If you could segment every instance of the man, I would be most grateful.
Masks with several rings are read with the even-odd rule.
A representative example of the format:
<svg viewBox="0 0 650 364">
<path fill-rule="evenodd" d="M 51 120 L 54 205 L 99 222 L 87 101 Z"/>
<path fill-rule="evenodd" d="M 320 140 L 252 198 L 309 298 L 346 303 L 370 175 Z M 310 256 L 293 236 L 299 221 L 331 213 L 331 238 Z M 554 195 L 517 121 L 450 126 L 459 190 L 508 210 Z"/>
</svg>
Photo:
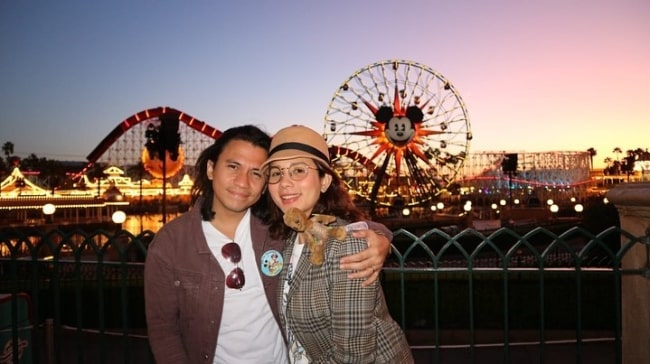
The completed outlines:
<svg viewBox="0 0 650 364">
<path fill-rule="evenodd" d="M 271 239 L 260 217 L 266 213 L 265 200 L 260 198 L 265 189 L 266 181 L 260 168 L 267 158 L 270 140 L 268 135 L 255 126 L 248 125 L 229 129 L 199 156 L 196 164 L 197 174 L 192 193 L 194 204 L 190 211 L 168 223 L 159 230 L 149 248 L 145 265 L 145 304 L 150 344 L 157 363 L 287 363 L 286 345 L 279 323 L 277 301 L 278 274 L 281 268 L 284 241 Z M 366 278 L 366 283 L 378 279 L 379 270 L 389 250 L 391 233 L 383 225 L 369 222 L 371 228 L 379 230 L 381 235 L 369 230 L 355 232 L 355 236 L 368 238 L 369 248 L 362 252 L 342 259 L 341 268 L 351 270 L 350 279 Z"/>
</svg>

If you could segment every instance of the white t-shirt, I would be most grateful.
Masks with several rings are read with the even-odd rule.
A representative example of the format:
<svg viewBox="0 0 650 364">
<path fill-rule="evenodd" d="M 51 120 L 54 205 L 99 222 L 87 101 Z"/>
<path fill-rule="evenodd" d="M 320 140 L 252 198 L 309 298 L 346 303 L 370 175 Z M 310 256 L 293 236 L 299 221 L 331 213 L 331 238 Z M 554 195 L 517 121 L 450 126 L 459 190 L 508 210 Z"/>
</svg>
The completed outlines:
<svg viewBox="0 0 650 364">
<path fill-rule="evenodd" d="M 225 293 L 221 325 L 214 359 L 214 363 L 247 363 L 254 364 L 265 363 L 274 364 L 287 362 L 287 350 L 279 328 L 268 304 L 253 249 L 250 231 L 250 209 L 236 228 L 234 241 L 241 247 L 242 256 L 239 265 L 244 274 L 245 283 L 242 289 L 231 289 L 224 285 Z M 236 265 L 225 259 L 221 253 L 221 248 L 226 244 L 233 241 L 219 231 L 209 221 L 202 221 L 202 228 L 211 251 L 219 263 L 226 276 Z"/>
</svg>

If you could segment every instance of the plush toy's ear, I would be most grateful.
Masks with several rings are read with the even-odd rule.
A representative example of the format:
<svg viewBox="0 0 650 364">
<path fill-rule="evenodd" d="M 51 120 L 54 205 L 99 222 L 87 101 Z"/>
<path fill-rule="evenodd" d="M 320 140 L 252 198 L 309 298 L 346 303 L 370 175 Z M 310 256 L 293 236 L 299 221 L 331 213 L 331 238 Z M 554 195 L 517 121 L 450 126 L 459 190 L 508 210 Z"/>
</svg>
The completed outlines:
<svg viewBox="0 0 650 364">
<path fill-rule="evenodd" d="M 383 106 L 379 108 L 375 114 L 375 117 L 377 121 L 383 123 L 387 123 L 393 116 L 393 111 L 391 107 L 385 106 Z"/>
</svg>

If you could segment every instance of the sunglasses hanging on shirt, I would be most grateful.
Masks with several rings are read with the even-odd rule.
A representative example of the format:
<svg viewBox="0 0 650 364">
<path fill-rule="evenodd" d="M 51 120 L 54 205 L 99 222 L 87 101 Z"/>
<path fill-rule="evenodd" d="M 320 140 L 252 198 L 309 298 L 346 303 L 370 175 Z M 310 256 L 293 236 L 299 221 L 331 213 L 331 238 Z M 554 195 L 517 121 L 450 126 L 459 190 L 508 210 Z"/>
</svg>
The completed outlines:
<svg viewBox="0 0 650 364">
<path fill-rule="evenodd" d="M 241 289 L 245 283 L 245 279 L 243 271 L 239 266 L 241 259 L 241 250 L 239 245 L 235 242 L 231 242 L 224 245 L 221 250 L 222 256 L 227 260 L 236 265 L 236 267 L 227 275 L 226 280 L 226 287 L 233 289 Z"/>
</svg>

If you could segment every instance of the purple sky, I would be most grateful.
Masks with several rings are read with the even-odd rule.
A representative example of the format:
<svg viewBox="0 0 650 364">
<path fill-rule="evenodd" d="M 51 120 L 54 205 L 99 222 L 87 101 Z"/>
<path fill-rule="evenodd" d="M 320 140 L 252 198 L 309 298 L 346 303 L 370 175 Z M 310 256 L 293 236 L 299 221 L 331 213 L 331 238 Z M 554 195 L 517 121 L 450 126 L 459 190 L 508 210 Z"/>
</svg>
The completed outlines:
<svg viewBox="0 0 650 364">
<path fill-rule="evenodd" d="M 341 1 L 167 1 L 155 0 L 79 1 L 0 1 L 0 75 L 0 145 L 9 140 L 15 144 L 15 154 L 24 157 L 30 154 L 65 160 L 83 160 L 120 121 L 144 109 L 169 105 L 221 129 L 245 123 L 261 124 L 270 134 L 289 124 L 301 123 L 323 131 L 326 108 L 339 85 L 361 67 L 387 59 L 407 59 L 429 66 L 454 84 L 468 108 L 473 136 L 470 152 L 501 150 L 514 151 L 585 150 L 590 147 L 597 149 L 596 167 L 618 147 L 624 150 L 650 147 L 650 2 L 645 0 L 453 1 Z"/>
</svg>

